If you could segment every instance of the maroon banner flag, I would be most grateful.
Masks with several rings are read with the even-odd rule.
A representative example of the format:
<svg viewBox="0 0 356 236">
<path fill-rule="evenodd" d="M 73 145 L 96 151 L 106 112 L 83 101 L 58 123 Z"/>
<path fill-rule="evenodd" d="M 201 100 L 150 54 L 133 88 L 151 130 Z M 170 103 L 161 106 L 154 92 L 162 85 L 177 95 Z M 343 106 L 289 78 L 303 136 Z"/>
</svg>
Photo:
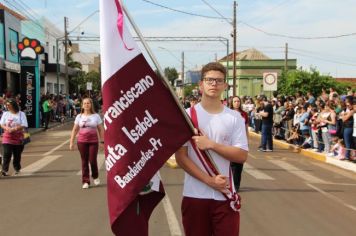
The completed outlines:
<svg viewBox="0 0 356 236">
<path fill-rule="evenodd" d="M 103 113 L 103 120 L 105 132 L 105 162 L 107 173 L 108 206 L 112 231 L 117 235 L 148 235 L 148 220 L 154 208 L 164 195 L 164 191 L 157 172 L 163 165 L 168 158 L 192 136 L 190 128 L 169 90 L 156 75 L 147 62 L 123 22 L 124 18 L 119 0 L 100 0 L 101 67 L 102 75 Z"/>
</svg>

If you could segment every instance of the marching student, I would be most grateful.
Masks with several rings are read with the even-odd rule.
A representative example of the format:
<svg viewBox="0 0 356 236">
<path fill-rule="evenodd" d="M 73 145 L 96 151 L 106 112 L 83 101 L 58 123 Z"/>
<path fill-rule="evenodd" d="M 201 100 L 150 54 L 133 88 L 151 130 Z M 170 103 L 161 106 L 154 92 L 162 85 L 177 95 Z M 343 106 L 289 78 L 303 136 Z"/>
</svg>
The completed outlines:
<svg viewBox="0 0 356 236">
<path fill-rule="evenodd" d="M 202 76 L 199 86 L 202 93 L 201 102 L 186 111 L 190 114 L 195 127 L 201 131 L 201 135 L 193 136 L 190 142 L 181 147 L 175 154 L 177 162 L 186 172 L 185 176 L 182 205 L 182 218 L 185 234 L 187 236 L 195 236 L 199 235 L 210 236 L 235 236 L 239 234 L 239 226 L 240 216 L 238 210 L 240 206 L 239 197 L 235 190 L 230 166 L 230 162 L 244 163 L 247 159 L 248 147 L 244 120 L 238 112 L 230 109 L 223 105 L 220 100 L 222 92 L 227 88 L 227 84 L 225 80 L 226 72 L 225 68 L 219 63 L 209 63 L 202 68 Z M 199 151 L 209 151 L 211 159 L 208 158 Z"/>
<path fill-rule="evenodd" d="M 98 133 L 100 137 L 100 144 L 103 145 L 104 135 L 104 130 L 102 125 L 102 121 L 100 117 L 94 110 L 93 101 L 89 98 L 84 98 L 82 104 L 81 113 L 77 115 L 74 124 L 71 135 L 70 142 L 70 150 L 73 150 L 74 146 L 74 141 L 77 134 L 78 134 L 77 141 L 77 145 L 81 156 L 82 166 L 82 189 L 88 189 L 90 185 L 89 168 L 89 164 L 90 164 L 93 181 L 95 186 L 100 184 L 100 182 L 97 161 L 97 157 L 99 144 Z"/>
<path fill-rule="evenodd" d="M 8 176 L 9 165 L 11 160 L 11 156 L 13 155 L 13 166 L 15 171 L 13 175 L 18 175 L 21 169 L 21 155 L 25 146 L 22 142 L 24 134 L 23 129 L 28 127 L 27 119 L 25 113 L 21 111 L 15 99 L 9 99 L 6 104 L 8 111 L 4 112 L 1 118 L 0 123 L 1 127 L 4 131 L 2 141 L 4 151 L 2 167 L 1 176 Z"/>
</svg>

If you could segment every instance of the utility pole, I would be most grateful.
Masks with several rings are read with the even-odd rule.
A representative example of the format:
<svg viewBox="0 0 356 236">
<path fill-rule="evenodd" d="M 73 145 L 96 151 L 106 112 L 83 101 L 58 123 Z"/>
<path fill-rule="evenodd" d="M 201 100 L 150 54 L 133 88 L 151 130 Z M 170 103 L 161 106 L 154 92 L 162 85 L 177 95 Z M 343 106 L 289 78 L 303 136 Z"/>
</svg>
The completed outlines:
<svg viewBox="0 0 356 236">
<path fill-rule="evenodd" d="M 68 82 L 68 34 L 67 30 L 68 26 L 68 18 L 66 17 L 64 17 L 64 41 L 65 51 L 64 55 L 65 65 L 65 81 Z M 62 92 L 64 92 L 63 90 Z"/>
<path fill-rule="evenodd" d="M 286 74 L 288 70 L 288 43 L 285 43 L 285 55 L 284 68 Z"/>
<path fill-rule="evenodd" d="M 182 86 L 182 97 L 184 100 L 184 87 L 185 79 L 184 72 L 185 74 L 184 69 L 184 63 L 185 65 L 184 56 L 184 51 L 182 51 L 181 56 L 181 63 L 182 61 L 181 70 Z"/>
<path fill-rule="evenodd" d="M 236 5 L 237 7 L 236 1 L 234 1 L 233 12 L 233 96 L 236 96 L 236 37 L 237 39 L 236 30 Z"/>
</svg>

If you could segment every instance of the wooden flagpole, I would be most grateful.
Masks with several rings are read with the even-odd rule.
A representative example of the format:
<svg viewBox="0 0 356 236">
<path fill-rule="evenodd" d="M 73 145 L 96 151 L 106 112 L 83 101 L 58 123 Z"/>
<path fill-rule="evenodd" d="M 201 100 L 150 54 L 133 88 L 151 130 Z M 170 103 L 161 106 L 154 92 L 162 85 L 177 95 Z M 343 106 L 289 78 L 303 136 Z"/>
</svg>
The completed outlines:
<svg viewBox="0 0 356 236">
<path fill-rule="evenodd" d="M 179 108 L 190 128 L 193 132 L 194 134 L 194 126 L 190 118 L 180 102 L 178 98 L 173 90 L 169 84 L 168 80 L 165 76 L 162 69 L 159 64 L 158 61 L 147 43 L 144 38 L 138 27 L 124 5 L 121 0 L 119 0 L 124 12 L 128 19 L 131 25 L 140 39 L 152 61 L 155 65 L 162 80 L 164 84 L 170 92 Z M 208 150 L 205 150 L 205 151 L 211 162 L 215 167 L 218 171 L 218 169 Z"/>
</svg>

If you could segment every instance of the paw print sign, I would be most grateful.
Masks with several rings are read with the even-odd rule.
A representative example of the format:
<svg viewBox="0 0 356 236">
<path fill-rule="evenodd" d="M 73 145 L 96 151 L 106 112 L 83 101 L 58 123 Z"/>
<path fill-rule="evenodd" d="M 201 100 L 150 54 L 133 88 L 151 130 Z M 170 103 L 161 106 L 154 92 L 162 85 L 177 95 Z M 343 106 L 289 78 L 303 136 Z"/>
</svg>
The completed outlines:
<svg viewBox="0 0 356 236">
<path fill-rule="evenodd" d="M 18 43 L 18 50 L 19 48 L 21 58 L 26 58 L 36 60 L 38 55 L 43 53 L 44 49 L 41 45 L 39 41 L 35 39 L 30 39 L 26 37 L 21 40 L 23 41 Z"/>
</svg>

